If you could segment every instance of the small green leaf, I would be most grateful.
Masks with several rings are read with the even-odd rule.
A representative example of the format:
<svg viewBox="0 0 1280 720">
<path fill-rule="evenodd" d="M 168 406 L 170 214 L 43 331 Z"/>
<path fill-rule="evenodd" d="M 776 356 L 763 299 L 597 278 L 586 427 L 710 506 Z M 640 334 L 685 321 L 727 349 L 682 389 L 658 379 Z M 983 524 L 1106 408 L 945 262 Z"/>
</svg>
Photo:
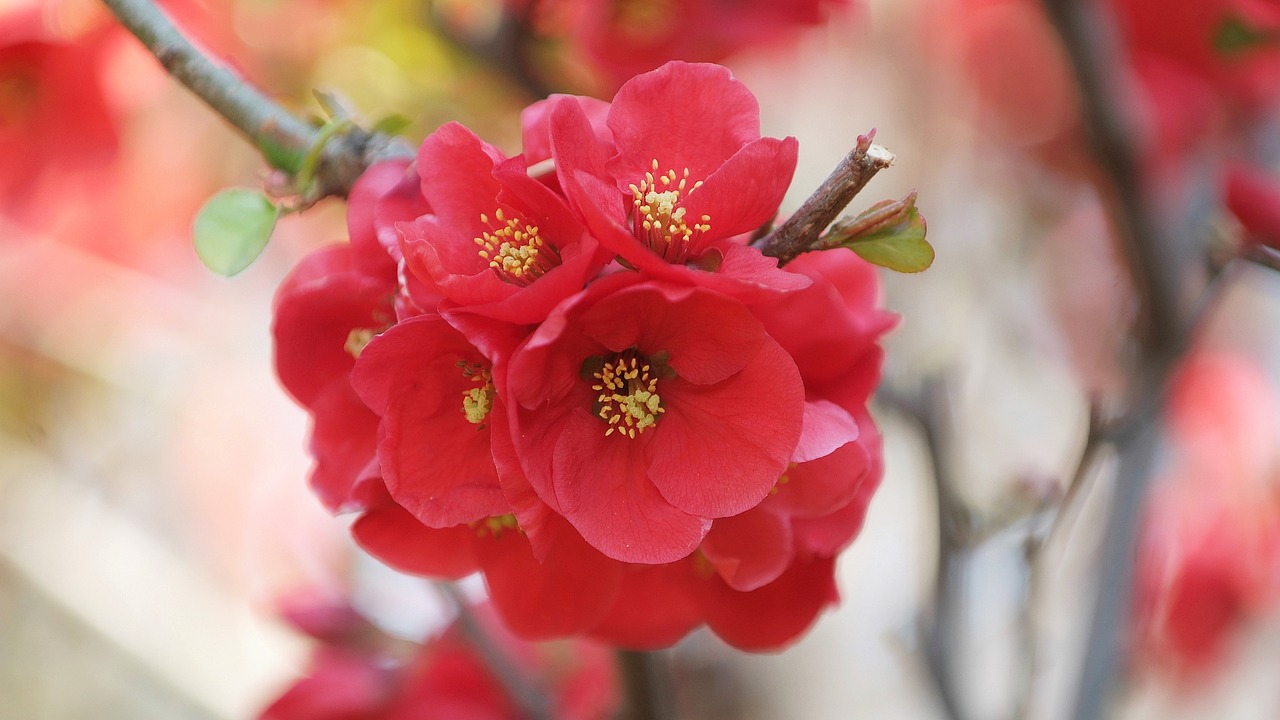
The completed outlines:
<svg viewBox="0 0 1280 720">
<path fill-rule="evenodd" d="M 267 244 L 281 211 L 262 193 L 246 188 L 231 188 L 220 192 L 207 201 L 196 217 L 193 229 L 195 250 L 202 263 L 213 272 L 228 277 L 235 275 L 249 266 L 259 255 Z"/>
<path fill-rule="evenodd" d="M 891 200 L 881 202 L 854 218 L 843 220 L 832 228 L 827 237 L 827 247 L 844 247 L 852 250 L 865 260 L 879 266 L 903 273 L 918 273 L 930 267 L 934 259 L 934 248 L 926 241 L 927 223 L 915 206 L 915 192 L 900 201 Z"/>
<path fill-rule="evenodd" d="M 1213 49 L 1223 56 L 1237 56 L 1254 50 L 1277 45 L 1280 41 L 1280 34 L 1273 30 L 1255 27 L 1238 15 L 1228 15 L 1221 22 L 1213 39 Z"/>
<path fill-rule="evenodd" d="M 413 121 L 406 116 L 399 114 L 391 114 L 381 118 L 375 123 L 371 129 L 374 132 L 382 133 L 388 135 L 398 135 L 412 125 Z"/>
</svg>

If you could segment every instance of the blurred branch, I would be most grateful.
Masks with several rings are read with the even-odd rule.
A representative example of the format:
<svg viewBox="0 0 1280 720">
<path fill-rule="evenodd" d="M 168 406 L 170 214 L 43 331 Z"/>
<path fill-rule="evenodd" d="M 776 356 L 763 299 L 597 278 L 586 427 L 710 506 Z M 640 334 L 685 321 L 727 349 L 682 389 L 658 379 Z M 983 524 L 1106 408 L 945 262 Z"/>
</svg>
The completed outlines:
<svg viewBox="0 0 1280 720">
<path fill-rule="evenodd" d="M 615 653 L 624 689 L 624 708 L 620 716 L 621 720 L 668 720 L 674 716 L 670 681 L 660 653 L 623 650 L 619 649 Z"/>
<path fill-rule="evenodd" d="M 535 70 L 530 61 L 529 50 L 533 34 L 529 19 L 506 4 L 502 5 L 501 16 L 496 28 L 485 37 L 476 38 L 457 28 L 436 10 L 436 3 L 428 1 L 425 8 L 430 26 L 435 29 L 441 38 L 459 50 L 478 59 L 496 71 L 533 98 L 540 99 L 547 97 L 554 91 Z"/>
<path fill-rule="evenodd" d="M 453 584 L 444 581 L 434 583 L 435 588 L 453 604 L 457 613 L 457 626 L 469 645 L 474 649 L 494 677 L 505 689 L 514 702 L 523 712 L 522 717 L 528 720 L 554 720 L 555 716 L 546 691 L 527 677 L 517 664 L 502 650 L 486 632 L 470 609 L 470 605 Z"/>
<path fill-rule="evenodd" d="M 1156 448 L 1165 382 L 1186 340 L 1187 319 L 1180 312 L 1178 284 L 1184 272 L 1174 247 L 1160 242 L 1160 226 L 1145 197 L 1136 149 L 1115 81 L 1118 69 L 1126 67 L 1115 43 L 1113 27 L 1105 22 L 1092 0 L 1042 0 L 1062 40 L 1073 69 L 1080 95 L 1082 115 L 1093 155 L 1102 174 L 1100 191 L 1111 200 L 1109 208 L 1128 270 L 1140 302 L 1139 324 L 1135 331 L 1139 351 L 1133 400 L 1126 419 L 1114 438 L 1120 462 L 1108 515 L 1098 574 L 1096 603 L 1074 713 L 1079 720 L 1102 718 L 1109 704 L 1121 665 L 1124 631 L 1129 612 L 1139 515 Z"/>
<path fill-rule="evenodd" d="M 398 139 L 352 127 L 326 138 L 319 129 L 306 123 L 263 94 L 226 66 L 216 61 L 194 46 L 151 0 L 103 0 L 114 15 L 156 57 L 167 72 L 184 85 L 241 132 L 263 155 L 272 166 L 295 176 L 303 169 L 306 158 L 320 141 L 324 143 L 314 174 L 316 182 L 311 200 L 329 196 L 346 196 L 363 171 L 378 160 L 399 156 L 412 157 L 412 151 Z"/>
<path fill-rule="evenodd" d="M 820 235 L 836 218 L 879 171 L 890 166 L 895 159 L 893 154 L 882 146 L 873 143 L 875 129 L 858 137 L 856 146 L 793 215 L 775 230 L 754 244 L 766 255 L 778 258 L 780 267 L 804 252 L 817 247 Z"/>
<path fill-rule="evenodd" d="M 930 461 L 936 495 L 938 550 L 932 609 L 918 619 L 926 665 L 944 715 L 949 720 L 965 720 L 966 716 L 960 706 L 952 659 L 956 654 L 957 633 L 963 618 L 964 584 L 964 563 L 970 553 L 975 520 L 972 512 L 955 491 L 955 481 L 944 445 L 952 427 L 945 384 L 940 378 L 927 379 L 919 393 L 909 396 L 900 395 L 885 385 L 878 389 L 876 398 L 890 405 L 917 423 Z"/>
</svg>

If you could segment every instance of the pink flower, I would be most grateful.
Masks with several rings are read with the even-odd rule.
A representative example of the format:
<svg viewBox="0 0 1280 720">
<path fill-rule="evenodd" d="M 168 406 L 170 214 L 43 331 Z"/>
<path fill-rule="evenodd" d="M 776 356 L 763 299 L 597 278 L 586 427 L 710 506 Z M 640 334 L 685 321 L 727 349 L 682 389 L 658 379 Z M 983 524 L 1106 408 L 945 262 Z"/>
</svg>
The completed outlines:
<svg viewBox="0 0 1280 720">
<path fill-rule="evenodd" d="M 742 237 L 773 219 L 796 167 L 796 139 L 760 137 L 758 104 L 748 89 L 722 67 L 674 62 L 626 82 L 614 99 L 606 119 L 613 143 L 601 143 L 581 104 L 570 96 L 557 101 L 551 115 L 551 143 L 559 181 L 570 203 L 593 234 L 628 265 L 656 277 L 679 282 L 695 282 L 751 300 L 773 293 L 799 289 L 808 284 L 802 276 L 778 270 L 776 261 L 745 245 Z"/>
</svg>

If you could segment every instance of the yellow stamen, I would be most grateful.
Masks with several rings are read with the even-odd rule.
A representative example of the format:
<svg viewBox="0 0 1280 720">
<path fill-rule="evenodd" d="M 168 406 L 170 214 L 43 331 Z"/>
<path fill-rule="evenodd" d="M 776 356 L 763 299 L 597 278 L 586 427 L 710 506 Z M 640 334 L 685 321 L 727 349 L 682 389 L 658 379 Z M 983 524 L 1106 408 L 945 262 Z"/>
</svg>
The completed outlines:
<svg viewBox="0 0 1280 720">
<path fill-rule="evenodd" d="M 607 361 L 600 370 L 594 373 L 594 377 L 598 382 L 591 386 L 598 394 L 594 407 L 596 415 L 607 424 L 606 437 L 616 432 L 633 439 L 647 429 L 656 425 L 658 418 L 665 410 L 657 390 L 658 379 L 649 362 L 632 350 L 628 350 Z"/>
<path fill-rule="evenodd" d="M 463 391 L 462 407 L 464 415 L 468 422 L 477 425 L 477 431 L 485 428 L 484 421 L 492 410 L 495 391 L 490 370 L 478 364 L 460 361 L 456 364 L 462 371 L 464 375 L 480 385 Z"/>
<path fill-rule="evenodd" d="M 493 223 L 487 214 L 480 214 L 480 221 L 491 228 L 472 240 L 478 247 L 477 252 L 504 281 L 525 287 L 559 264 L 561 260 L 558 250 L 541 237 L 539 228 L 520 217 L 507 218 L 502 208 L 498 208 L 494 214 Z"/>
<path fill-rule="evenodd" d="M 353 357 L 358 359 L 365 348 L 373 338 L 381 331 L 374 328 L 353 328 L 349 333 L 343 347 L 345 351 Z"/>
<path fill-rule="evenodd" d="M 709 216 L 704 214 L 692 224 L 685 219 L 687 209 L 680 206 L 682 198 L 687 198 L 703 184 L 699 181 L 689 184 L 689 169 L 685 168 L 680 176 L 673 169 L 664 174 L 659 173 L 659 163 L 655 158 L 652 163 L 653 172 L 647 172 L 639 185 L 630 185 L 633 196 L 633 230 L 638 239 L 654 252 L 669 262 L 683 262 L 698 239 L 711 229 Z"/>
</svg>

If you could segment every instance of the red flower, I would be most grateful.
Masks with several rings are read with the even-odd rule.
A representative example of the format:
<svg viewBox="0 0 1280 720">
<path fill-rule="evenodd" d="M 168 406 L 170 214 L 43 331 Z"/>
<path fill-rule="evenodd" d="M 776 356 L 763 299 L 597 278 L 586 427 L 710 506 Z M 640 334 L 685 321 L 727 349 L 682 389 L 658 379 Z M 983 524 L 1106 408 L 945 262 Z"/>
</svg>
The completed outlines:
<svg viewBox="0 0 1280 720">
<path fill-rule="evenodd" d="M 738 51 L 773 42 L 796 33 L 799 29 L 823 23 L 832 7 L 849 5 L 848 0 L 653 0 L 644 3 L 633 0 L 551 0 L 538 9 L 544 20 L 537 25 L 542 32 L 564 34 L 604 74 L 606 83 L 614 87 L 633 76 L 653 69 L 670 60 L 717 62 Z"/>
<path fill-rule="evenodd" d="M 740 236 L 755 230 L 775 217 L 796 166 L 796 140 L 760 137 L 758 104 L 748 89 L 722 67 L 674 62 L 632 79 L 620 89 L 609 110 L 607 122 L 614 144 L 600 143 L 581 104 L 569 96 L 558 100 L 551 116 L 551 142 L 561 188 L 593 234 L 630 266 L 663 279 L 698 283 L 750 299 L 806 286 L 804 277 L 778 270 L 776 261 L 743 244 Z"/>
<path fill-rule="evenodd" d="M 318 637 L 325 642 L 313 656 L 308 675 L 292 685 L 260 714 L 261 720 L 411 720 L 419 718 L 449 718 L 453 720 L 518 720 L 524 713 L 456 627 L 428 641 L 407 660 L 397 659 L 393 641 L 380 633 L 348 607 L 329 605 L 318 608 L 320 614 L 348 617 L 364 631 L 358 636 L 329 633 Z M 619 701 L 617 681 L 609 653 L 602 647 L 582 641 L 537 647 L 524 644 L 505 631 L 484 608 L 476 608 L 476 620 L 488 637 L 524 672 L 538 677 L 537 686 L 547 688 L 554 717 L 570 720 L 603 720 L 613 714 Z"/>
<path fill-rule="evenodd" d="M 424 140 L 417 158 L 423 193 L 433 212 L 400 226 L 408 266 L 419 278 L 434 283 L 452 304 L 489 317 L 522 324 L 539 322 L 558 301 L 580 290 L 604 263 L 596 242 L 586 235 L 561 198 L 528 174 L 522 157 L 507 159 L 460 124 L 450 123 Z"/>
<path fill-rule="evenodd" d="M 1252 363 L 1234 356 L 1201 354 L 1188 359 L 1175 378 L 1170 396 L 1169 433 L 1175 449 L 1173 475 L 1154 487 L 1142 538 L 1137 592 L 1139 660 L 1195 678 L 1209 675 L 1227 653 L 1238 627 L 1280 599 L 1280 502 L 1272 473 L 1276 459 L 1274 441 L 1280 418 L 1272 384 Z"/>
<path fill-rule="evenodd" d="M 698 545 L 714 518 L 736 515 L 759 503 L 783 474 L 800 435 L 804 391 L 793 362 L 741 303 L 709 291 L 645 281 L 626 273 L 601 280 L 557 308 L 512 358 L 507 376 L 515 453 L 538 495 L 605 555 L 629 562 L 662 563 L 685 557 Z"/>
</svg>

